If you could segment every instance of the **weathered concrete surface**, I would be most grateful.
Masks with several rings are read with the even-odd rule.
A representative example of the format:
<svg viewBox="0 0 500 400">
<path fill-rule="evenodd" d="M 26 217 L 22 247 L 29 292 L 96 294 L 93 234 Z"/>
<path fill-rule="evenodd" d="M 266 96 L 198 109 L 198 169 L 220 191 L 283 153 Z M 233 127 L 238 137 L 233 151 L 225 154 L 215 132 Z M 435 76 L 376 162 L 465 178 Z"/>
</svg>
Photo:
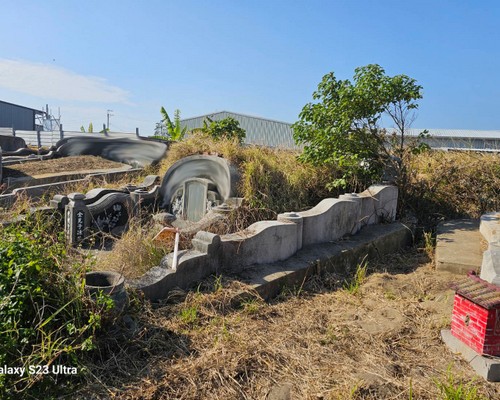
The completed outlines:
<svg viewBox="0 0 500 400">
<path fill-rule="evenodd" d="M 458 274 L 465 274 L 471 270 L 478 272 L 481 266 L 482 260 L 482 253 L 480 247 L 479 220 L 462 219 L 442 222 L 438 225 L 436 235 L 436 242 L 435 261 L 437 270 L 444 270 Z"/>
<path fill-rule="evenodd" d="M 399 251 L 411 243 L 412 234 L 408 227 L 400 223 L 373 225 L 365 227 L 356 235 L 344 240 L 332 243 L 317 244 L 305 247 L 290 258 L 284 261 L 274 263 L 258 265 L 249 268 L 238 274 L 238 278 L 250 285 L 266 300 L 273 298 L 278 294 L 284 286 L 292 287 L 301 285 L 308 276 L 326 271 L 331 272 L 345 272 L 346 270 L 355 271 L 356 267 L 364 258 L 368 260 Z"/>
<path fill-rule="evenodd" d="M 491 213 L 487 213 L 481 216 L 480 221 L 480 225 L 479 229 L 485 240 L 489 243 L 495 243 L 500 244 L 500 212 L 493 212 Z"/>
<path fill-rule="evenodd" d="M 166 173 L 161 186 L 161 193 L 163 200 L 162 207 L 167 208 L 170 204 L 175 193 L 183 185 L 186 180 L 195 178 L 206 179 L 213 183 L 216 187 L 218 193 L 224 202 L 230 197 L 235 196 L 238 179 L 238 171 L 228 161 L 221 157 L 204 155 L 193 155 L 179 160 L 170 167 Z"/>
<path fill-rule="evenodd" d="M 6 181 L 9 190 L 22 187 L 47 184 L 72 180 L 81 179 L 91 175 L 104 177 L 113 176 L 108 174 L 111 174 L 124 172 L 143 171 L 140 169 L 133 169 L 130 165 L 119 167 L 120 168 L 93 170 L 84 170 L 68 172 L 48 173 L 50 174 L 37 175 L 36 177 L 30 176 L 15 178 L 7 178 Z"/>
<path fill-rule="evenodd" d="M 480 277 L 488 282 L 496 285 L 500 285 L 500 212 L 493 212 L 482 215 L 480 221 L 480 228 L 479 230 L 483 237 L 488 243 L 488 248 L 483 254 Z"/>
<path fill-rule="evenodd" d="M 495 285 L 500 286 L 500 245 L 496 243 L 490 243 L 487 250 L 483 254 L 483 258 L 481 268 L 480 278 L 486 281 Z"/>
<path fill-rule="evenodd" d="M 178 263 L 176 271 L 172 270 L 172 253 L 165 257 L 160 265 L 152 268 L 138 279 L 127 282 L 130 286 L 141 290 L 147 298 L 154 301 L 167 298 L 169 291 L 177 287 L 186 289 L 192 286 L 194 282 L 198 281 L 214 273 L 218 273 L 220 266 L 220 237 L 214 234 L 202 231 L 197 233 L 192 241 L 193 249 L 186 251 L 180 251 L 178 255 Z"/>
<path fill-rule="evenodd" d="M 297 225 L 289 222 L 269 221 L 261 221 L 253 224 L 245 230 L 234 234 L 230 234 L 221 236 L 223 268 L 228 270 L 237 271 L 249 265 L 275 261 L 287 259 L 297 252 Z"/>
<path fill-rule="evenodd" d="M 450 329 L 443 329 L 441 332 L 442 339 L 452 352 L 456 353 L 460 353 L 463 358 L 469 363 L 479 376 L 483 377 L 486 381 L 496 382 L 500 382 L 500 357 L 484 356 L 481 355 L 452 335 Z"/>
<path fill-rule="evenodd" d="M 303 246 L 311 244 L 337 240 L 347 234 L 352 234 L 356 233 L 356 228 L 360 219 L 360 204 L 355 201 L 336 199 L 332 198 L 322 200 L 319 204 L 307 211 L 297 213 L 303 218 Z"/>
<path fill-rule="evenodd" d="M 238 274 L 238 278 L 254 287 L 264 299 L 269 299 L 277 295 L 284 285 L 290 286 L 299 285 L 310 275 L 324 271 L 338 271 L 355 270 L 357 264 L 365 258 L 371 259 L 395 252 L 405 247 L 410 243 L 412 236 L 409 228 L 399 223 L 380 225 L 372 225 L 364 228 L 357 235 L 335 243 L 326 243 L 306 247 L 288 259 L 276 263 L 251 266 Z M 179 252 L 177 272 L 171 269 L 172 259 L 172 254 L 168 255 L 162 262 L 160 266 L 154 267 L 141 277 L 129 282 L 130 286 L 142 290 L 147 298 L 154 300 L 167 298 L 169 291 L 177 287 L 185 289 L 190 287 L 196 282 L 212 274 L 228 270 L 221 266 L 222 244 L 220 236 L 205 232 L 198 232 L 193 241 L 193 249 Z"/>
<path fill-rule="evenodd" d="M 56 143 L 57 153 L 62 156 L 90 155 L 99 156 L 109 160 L 125 163 L 137 167 L 143 167 L 159 161 L 163 158 L 167 150 L 168 144 L 140 139 L 91 137 L 88 135 L 62 139 Z"/>
<path fill-rule="evenodd" d="M 0 208 L 7 208 L 11 207 L 20 195 L 35 199 L 42 197 L 48 191 L 62 191 L 68 184 L 81 183 L 92 181 L 98 183 L 102 181 L 111 182 L 115 180 L 120 179 L 124 176 L 132 177 L 136 174 L 142 173 L 142 169 L 128 169 L 108 170 L 106 172 L 87 174 L 70 174 L 56 175 L 53 177 L 48 176 L 44 178 L 24 181 L 24 185 L 31 184 L 32 186 L 17 187 L 11 193 L 0 195 Z M 9 186 L 9 189 L 21 185 L 18 184 Z M 61 181 L 62 178 L 66 180 Z"/>
</svg>

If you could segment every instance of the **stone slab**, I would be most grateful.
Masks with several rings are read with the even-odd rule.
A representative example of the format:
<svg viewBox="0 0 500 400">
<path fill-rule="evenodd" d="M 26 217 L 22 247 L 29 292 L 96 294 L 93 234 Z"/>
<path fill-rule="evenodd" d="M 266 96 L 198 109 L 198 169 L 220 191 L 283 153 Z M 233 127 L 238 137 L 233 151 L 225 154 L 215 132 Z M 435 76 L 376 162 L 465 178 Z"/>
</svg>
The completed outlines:
<svg viewBox="0 0 500 400">
<path fill-rule="evenodd" d="M 470 219 L 462 219 L 443 222 L 438 225 L 436 235 L 436 241 L 435 262 L 437 270 L 443 270 L 458 274 L 465 274 L 471 270 L 479 272 L 482 261 L 482 254 L 480 244 L 481 237 L 479 231 L 479 221 Z"/>
<path fill-rule="evenodd" d="M 47 174 L 15 178 L 7 178 L 8 189 L 11 190 L 17 188 L 29 186 L 35 186 L 61 182 L 79 179 L 82 179 L 90 175 L 105 176 L 114 173 L 129 173 L 138 170 L 142 171 L 142 169 L 134 169 L 130 166 L 127 165 L 122 167 L 109 169 L 86 170 L 67 172 L 59 172 Z"/>
<path fill-rule="evenodd" d="M 450 329 L 444 329 L 440 331 L 442 339 L 447 346 L 455 353 L 460 353 L 463 358 L 468 362 L 478 375 L 484 378 L 485 380 L 493 382 L 500 382 L 500 357 L 485 356 L 478 353 L 462 342 L 459 339 L 452 335 Z"/>
<path fill-rule="evenodd" d="M 408 227 L 400 223 L 373 225 L 363 228 L 358 234 L 339 241 L 306 246 L 289 259 L 271 264 L 256 265 L 245 270 L 237 275 L 238 279 L 251 286 L 265 301 L 277 296 L 284 286 L 291 287 L 301 286 L 308 276 L 325 271 L 332 272 L 344 272 L 348 270 L 355 270 L 356 266 L 364 259 L 371 260 L 401 250 L 410 244 L 412 239 L 412 233 Z"/>
</svg>

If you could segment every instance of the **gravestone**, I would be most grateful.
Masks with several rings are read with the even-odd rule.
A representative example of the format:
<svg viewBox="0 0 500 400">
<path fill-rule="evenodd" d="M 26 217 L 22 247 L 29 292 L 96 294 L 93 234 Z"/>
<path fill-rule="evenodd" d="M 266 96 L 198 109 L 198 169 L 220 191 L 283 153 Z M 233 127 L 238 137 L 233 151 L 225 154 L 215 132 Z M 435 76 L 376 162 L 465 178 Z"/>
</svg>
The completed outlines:
<svg viewBox="0 0 500 400">
<path fill-rule="evenodd" d="M 91 216 L 90 230 L 95 233 L 106 233 L 114 235 L 121 235 L 128 227 L 128 223 L 129 219 L 132 215 L 133 205 L 132 200 L 129 194 L 116 192 L 107 194 L 94 203 L 88 205 L 87 207 Z"/>
<path fill-rule="evenodd" d="M 194 222 L 200 221 L 208 211 L 224 202 L 235 195 L 238 178 L 237 170 L 226 160 L 218 156 L 194 155 L 182 159 L 173 164 L 165 174 L 160 190 L 162 200 L 161 207 L 179 218 Z"/>
<path fill-rule="evenodd" d="M 200 180 L 191 180 L 185 182 L 184 207 L 184 214 L 186 219 L 190 221 L 195 222 L 199 221 L 206 213 L 207 193 L 207 183 Z"/>
<path fill-rule="evenodd" d="M 74 245 L 79 245 L 89 236 L 90 214 L 84 201 L 86 195 L 79 193 L 71 193 L 68 197 L 69 202 L 65 206 L 65 233 L 69 244 Z"/>
</svg>

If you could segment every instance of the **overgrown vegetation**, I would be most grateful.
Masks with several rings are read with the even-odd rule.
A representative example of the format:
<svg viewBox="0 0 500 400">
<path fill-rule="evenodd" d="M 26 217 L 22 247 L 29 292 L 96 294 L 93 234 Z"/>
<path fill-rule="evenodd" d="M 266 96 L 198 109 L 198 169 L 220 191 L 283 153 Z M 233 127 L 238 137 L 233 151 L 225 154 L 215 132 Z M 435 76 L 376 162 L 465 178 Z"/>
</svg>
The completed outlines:
<svg viewBox="0 0 500 400">
<path fill-rule="evenodd" d="M 360 186 L 367 186 L 371 183 L 380 179 L 384 166 L 389 164 L 395 168 L 400 179 L 404 177 L 404 167 L 402 160 L 409 146 L 405 141 L 407 131 L 414 119 L 413 111 L 418 108 L 418 100 L 422 98 L 422 87 L 412 78 L 405 75 L 387 76 L 383 68 L 375 64 L 356 68 L 353 81 L 337 79 L 333 72 L 325 75 L 312 96 L 316 102 L 306 104 L 299 115 L 300 120 L 293 125 L 294 137 L 297 142 L 305 145 L 302 158 L 306 161 L 322 165 L 332 165 L 342 170 L 342 177 L 331 180 L 330 184 L 336 187 L 344 187 L 352 186 L 352 181 L 361 181 Z M 388 117 L 395 125 L 395 133 L 388 136 L 385 130 L 380 128 L 380 122 L 383 116 Z M 397 161 L 392 156 L 398 156 Z"/>
<path fill-rule="evenodd" d="M 182 140 L 185 135 L 187 131 L 187 127 L 181 127 L 180 118 L 180 110 L 176 109 L 174 112 L 174 120 L 173 122 L 164 107 L 161 107 L 160 112 L 162 116 L 162 122 L 158 123 L 155 129 L 155 136 L 162 138 L 168 138 L 169 140 L 178 141 Z"/>
<path fill-rule="evenodd" d="M 99 296 L 96 302 L 90 302 L 84 292 L 82 263 L 68 257 L 63 237 L 55 232 L 60 231 L 58 225 L 59 219 L 38 214 L 33 214 L 20 223 L 3 228 L 0 240 L 0 365 L 5 366 L 23 368 L 22 373 L 0 375 L 0 397 L 5 398 L 31 396 L 31 398 L 49 398 L 56 388 L 63 391 L 67 385 L 74 385 L 78 380 L 78 375 L 51 373 L 53 367 L 62 366 L 79 370 L 81 366 L 81 354 L 93 349 L 95 336 L 112 304 L 105 296 Z"/>
<path fill-rule="evenodd" d="M 241 144 L 246 136 L 246 131 L 239 126 L 239 121 L 231 117 L 227 117 L 223 119 L 219 120 L 213 120 L 208 117 L 203 121 L 203 126 L 200 131 L 214 140 L 227 139 L 231 140 L 235 139 Z"/>
<path fill-rule="evenodd" d="M 78 393 L 79 397 L 139 399 L 176 398 L 264 399 L 271 390 L 287 382 L 292 382 L 292 398 L 309 399 L 368 399 L 409 398 L 430 400 L 454 398 L 445 396 L 441 384 L 451 393 L 474 394 L 479 398 L 497 398 L 499 394 L 496 384 L 475 380 L 473 371 L 464 367 L 451 352 L 445 351 L 437 332 L 449 324 L 453 294 L 448 288 L 449 276 L 434 273 L 425 252 L 415 250 L 387 257 L 383 262 L 371 262 L 356 297 L 342 289 L 344 282 L 355 280 L 355 271 L 347 272 L 343 269 L 310 278 L 299 289 L 287 290 L 275 301 L 266 304 L 250 288 L 225 276 L 209 277 L 194 290 L 187 292 L 173 290 L 169 298 L 153 307 L 145 304 L 137 318 L 137 335 L 116 348 L 96 366 L 99 380 L 94 379 Z"/>
<path fill-rule="evenodd" d="M 478 218 L 486 212 L 498 210 L 500 206 L 500 172 L 499 155 L 495 154 L 460 151 L 428 151 L 414 157 L 408 167 L 409 179 L 406 197 L 401 199 L 402 214 L 416 216 L 420 224 L 428 228 L 432 228 L 441 220 L 461 217 Z"/>
<path fill-rule="evenodd" d="M 229 139 L 211 140 L 202 134 L 194 134 L 183 142 L 173 144 L 167 155 L 166 159 L 160 165 L 160 174 L 164 174 L 169 167 L 176 161 L 184 157 L 195 154 L 209 154 L 222 156 L 232 162 L 238 169 L 240 173 L 240 183 L 238 196 L 245 198 L 246 210 L 251 214 L 260 209 L 259 216 L 272 216 L 285 211 L 300 211 L 316 205 L 320 199 L 338 194 L 339 190 L 329 190 L 326 186 L 332 176 L 338 176 L 339 172 L 335 168 L 327 166 L 316 166 L 298 161 L 299 152 L 255 146 L 241 146 L 237 139 Z"/>
<path fill-rule="evenodd" d="M 422 88 L 406 76 L 387 77 L 379 66 L 368 66 L 357 70 L 354 84 L 327 74 L 314 96 L 320 103 L 306 105 L 296 126 L 298 140 L 309 144 L 301 158 L 300 152 L 241 145 L 245 132 L 231 121 L 210 121 L 205 130 L 173 145 L 160 167 L 160 176 L 178 159 L 198 153 L 224 156 L 238 168 L 241 176 L 238 194 L 246 200 L 218 229 L 222 233 L 244 229 L 257 220 L 274 218 L 278 212 L 306 210 L 326 197 L 335 197 L 343 191 L 361 191 L 380 177 L 382 163 L 394 157 L 401 191 L 401 215 L 416 217 L 427 229 L 422 250 L 392 257 L 368 267 L 365 262 L 303 281 L 299 286 L 285 287 L 275 301 L 267 305 L 249 287 L 220 275 L 201 283 L 196 291 L 171 290 L 168 298 L 154 306 L 134 294 L 131 309 L 106 338 L 97 338 L 106 321 L 111 302 L 104 296 L 93 303 L 86 297 L 82 283 L 85 263 L 77 253 L 69 256 L 54 219 L 38 219 L 34 214 L 20 224 L 3 229 L 0 238 L 0 366 L 61 365 L 90 369 L 81 398 L 265 398 L 272 388 L 284 381 L 294 381 L 294 397 L 333 399 L 424 398 L 495 398 L 499 389 L 486 383 L 476 384 L 469 375 L 460 380 L 442 367 L 455 359 L 443 350 L 437 332 L 449 324 L 450 304 L 446 290 L 449 278 L 434 274 L 431 266 L 433 239 L 430 231 L 440 219 L 456 217 L 476 217 L 499 206 L 500 169 L 497 155 L 487 154 L 427 151 L 417 143 L 409 145 L 404 135 Z M 97 260 L 98 269 L 116 270 L 134 278 L 158 262 L 172 248 L 151 243 L 158 227 L 147 221 L 131 220 L 129 231 L 116 243 L 114 251 Z M 26 376 L 0 375 L 0 397 L 46 398 L 81 382 L 81 377 L 45 375 Z M 377 124 L 383 112 L 389 114 L 398 128 L 389 151 Z M 171 138 L 184 136 L 178 112 L 174 124 L 168 119 Z"/>
<path fill-rule="evenodd" d="M 156 244 L 153 240 L 154 236 L 159 232 L 160 228 L 148 219 L 142 220 L 138 218 L 134 218 L 129 221 L 129 227 L 119 240 L 116 240 L 113 246 L 113 251 L 103 253 L 99 255 L 92 268 L 94 270 L 103 270 L 119 272 L 129 279 L 137 278 L 142 275 L 153 266 L 159 265 L 162 258 L 173 250 L 173 238 L 171 243 L 166 243 Z"/>
</svg>

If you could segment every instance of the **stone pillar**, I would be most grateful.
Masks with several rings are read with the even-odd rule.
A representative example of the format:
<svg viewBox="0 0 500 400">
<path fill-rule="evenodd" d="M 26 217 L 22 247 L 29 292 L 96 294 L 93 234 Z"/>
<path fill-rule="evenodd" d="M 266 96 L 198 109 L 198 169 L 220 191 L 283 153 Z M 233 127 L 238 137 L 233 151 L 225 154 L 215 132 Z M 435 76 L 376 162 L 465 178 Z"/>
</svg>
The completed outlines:
<svg viewBox="0 0 500 400">
<path fill-rule="evenodd" d="M 343 200 L 352 201 L 356 202 L 358 205 L 356 209 L 355 223 L 351 230 L 350 234 L 356 234 L 361 229 L 362 223 L 362 217 L 361 213 L 362 207 L 362 199 L 359 195 L 355 193 L 350 193 L 352 194 L 344 194 L 339 196 L 339 200 Z"/>
<path fill-rule="evenodd" d="M 65 234 L 69 244 L 73 245 L 77 245 L 86 239 L 89 234 L 90 220 L 91 217 L 87 207 L 84 201 L 86 195 L 79 193 L 72 193 L 68 195 L 69 202 L 65 207 Z"/>
<path fill-rule="evenodd" d="M 488 243 L 488 247 L 486 251 L 483 252 L 483 256 L 480 277 L 488 282 L 496 285 L 500 285 L 500 212 L 490 212 L 482 215 L 480 219 L 480 232 L 484 238 Z"/>
<path fill-rule="evenodd" d="M 488 282 L 498 286 L 500 285 L 500 245 L 497 243 L 490 243 L 488 248 L 483 254 L 482 265 L 481 267 L 480 278 Z"/>
<path fill-rule="evenodd" d="M 300 215 L 296 213 L 290 212 L 287 213 L 279 214 L 277 218 L 278 221 L 283 222 L 291 222 L 295 224 L 297 229 L 297 251 L 301 249 L 303 245 L 303 217 Z"/>
<path fill-rule="evenodd" d="M 149 194 L 150 193 L 146 190 L 142 189 L 135 189 L 134 191 L 130 193 L 133 205 L 133 210 L 132 212 L 134 216 L 139 216 L 141 212 L 141 207 L 144 200 Z"/>
</svg>

